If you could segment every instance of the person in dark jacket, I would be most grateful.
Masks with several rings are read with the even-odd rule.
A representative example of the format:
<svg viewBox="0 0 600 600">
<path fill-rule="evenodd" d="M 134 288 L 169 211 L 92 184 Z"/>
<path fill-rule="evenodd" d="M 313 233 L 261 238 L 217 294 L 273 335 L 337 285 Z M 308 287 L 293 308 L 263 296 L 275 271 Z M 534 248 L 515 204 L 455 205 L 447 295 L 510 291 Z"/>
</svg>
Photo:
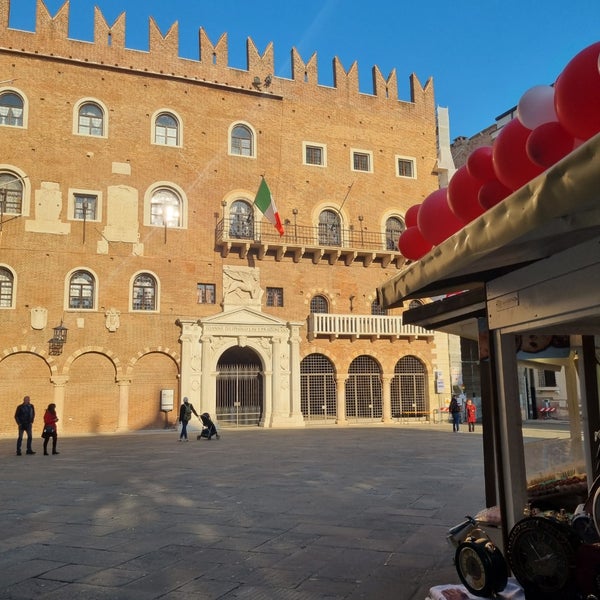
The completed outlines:
<svg viewBox="0 0 600 600">
<path fill-rule="evenodd" d="M 23 433 L 27 433 L 26 454 L 31 455 L 36 454 L 32 449 L 32 428 L 35 418 L 35 410 L 34 406 L 31 402 L 29 396 L 24 396 L 22 404 L 17 407 L 14 418 L 18 426 L 18 435 L 16 449 L 17 456 L 21 456 L 21 450 L 23 437 Z"/>
<path fill-rule="evenodd" d="M 449 407 L 449 411 L 451 415 L 453 427 L 453 432 L 458 432 L 461 418 L 461 408 L 458 402 L 457 397 L 453 395 Z"/>
<path fill-rule="evenodd" d="M 183 402 L 180 408 L 179 415 L 179 421 L 181 424 L 181 430 L 179 440 L 182 441 L 188 441 L 187 430 L 187 425 L 191 418 L 192 414 L 199 418 L 199 416 L 192 404 L 189 401 L 187 397 L 184 397 Z"/>
</svg>

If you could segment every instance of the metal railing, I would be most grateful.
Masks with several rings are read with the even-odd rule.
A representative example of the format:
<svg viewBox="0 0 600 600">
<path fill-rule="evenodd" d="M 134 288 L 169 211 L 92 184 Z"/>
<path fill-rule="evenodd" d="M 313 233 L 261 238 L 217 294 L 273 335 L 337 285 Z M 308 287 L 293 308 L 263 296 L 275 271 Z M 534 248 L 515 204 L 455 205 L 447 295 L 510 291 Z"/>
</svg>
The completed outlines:
<svg viewBox="0 0 600 600">
<path fill-rule="evenodd" d="M 398 337 L 433 337 L 433 332 L 415 325 L 404 325 L 401 316 L 333 314 L 327 313 L 311 313 L 308 318 L 308 334 L 310 338 L 321 336 L 340 337 Z"/>
<path fill-rule="evenodd" d="M 324 247 L 346 249 L 359 249 L 377 252 L 387 252 L 399 254 L 398 249 L 389 235 L 385 233 L 369 231 L 363 228 L 357 229 L 352 227 L 345 229 L 336 228 L 332 229 L 327 225 L 309 226 L 304 225 L 288 224 L 284 226 L 285 232 L 282 237 L 270 223 L 258 223 L 242 224 L 222 218 L 216 225 L 216 243 L 231 242 L 240 242 L 277 245 L 312 247 Z"/>
</svg>

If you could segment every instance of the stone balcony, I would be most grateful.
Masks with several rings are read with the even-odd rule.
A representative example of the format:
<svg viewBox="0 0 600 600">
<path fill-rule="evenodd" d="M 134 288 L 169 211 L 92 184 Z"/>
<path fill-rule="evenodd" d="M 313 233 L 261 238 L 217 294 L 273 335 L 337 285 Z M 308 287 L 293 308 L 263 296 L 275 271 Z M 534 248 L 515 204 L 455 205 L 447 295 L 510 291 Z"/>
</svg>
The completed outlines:
<svg viewBox="0 0 600 600">
<path fill-rule="evenodd" d="M 216 245 L 224 258 L 232 252 L 237 252 L 242 259 L 246 258 L 250 252 L 259 260 L 264 260 L 268 255 L 279 261 L 289 258 L 296 263 L 303 259 L 311 260 L 316 265 L 323 259 L 333 265 L 340 261 L 347 266 L 355 262 L 360 262 L 366 267 L 376 263 L 384 268 L 393 263 L 397 269 L 405 263 L 405 259 L 385 233 L 352 228 L 332 230 L 321 225 L 312 226 L 285 224 L 285 235 L 280 236 L 274 227 L 267 223 L 256 223 L 247 227 L 233 229 L 229 220 L 223 219 L 216 224 Z"/>
<path fill-rule="evenodd" d="M 312 340 L 319 337 L 327 337 L 332 340 L 340 338 L 358 339 L 363 338 L 372 340 L 381 339 L 433 339 L 435 333 L 415 325 L 404 325 L 400 316 L 341 314 L 319 313 L 311 313 L 308 317 L 308 339 Z"/>
</svg>

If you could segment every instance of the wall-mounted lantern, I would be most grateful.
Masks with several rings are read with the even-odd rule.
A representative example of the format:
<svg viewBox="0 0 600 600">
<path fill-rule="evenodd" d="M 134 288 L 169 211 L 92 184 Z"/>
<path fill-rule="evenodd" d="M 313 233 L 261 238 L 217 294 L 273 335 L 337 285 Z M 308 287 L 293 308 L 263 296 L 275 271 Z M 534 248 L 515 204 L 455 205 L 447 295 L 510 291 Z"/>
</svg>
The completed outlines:
<svg viewBox="0 0 600 600">
<path fill-rule="evenodd" d="M 68 329 L 64 327 L 61 320 L 60 325 L 53 328 L 53 337 L 49 341 L 49 354 L 53 356 L 59 356 L 62 352 L 63 346 L 67 339 L 67 335 Z"/>
</svg>

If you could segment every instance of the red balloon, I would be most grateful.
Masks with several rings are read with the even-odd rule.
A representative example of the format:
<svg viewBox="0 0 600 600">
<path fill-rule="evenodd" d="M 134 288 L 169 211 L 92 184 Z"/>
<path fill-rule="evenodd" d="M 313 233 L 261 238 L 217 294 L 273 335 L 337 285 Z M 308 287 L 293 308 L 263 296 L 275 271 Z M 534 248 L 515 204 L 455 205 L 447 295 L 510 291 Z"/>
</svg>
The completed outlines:
<svg viewBox="0 0 600 600">
<path fill-rule="evenodd" d="M 537 127 L 532 131 L 528 138 L 526 145 L 527 156 L 536 164 L 542 167 L 547 168 L 551 166 L 560 160 L 574 149 L 575 145 L 575 138 L 565 130 L 559 122 L 548 122 Z"/>
<path fill-rule="evenodd" d="M 483 146 L 478 148 L 477 148 L 468 156 L 466 166 L 468 171 L 471 176 L 483 182 L 484 182 L 496 179 L 496 175 L 494 171 L 492 156 L 492 146 Z"/>
<path fill-rule="evenodd" d="M 448 204 L 454 215 L 467 224 L 484 212 L 478 201 L 478 195 L 482 182 L 476 179 L 469 174 L 466 166 L 462 166 L 456 171 L 450 180 L 447 192 Z"/>
<path fill-rule="evenodd" d="M 417 226 L 417 216 L 421 205 L 419 203 L 418 205 L 414 205 L 409 208 L 406 212 L 405 217 L 405 224 L 407 228 L 410 227 Z"/>
<path fill-rule="evenodd" d="M 494 179 L 483 184 L 479 192 L 478 199 L 481 206 L 486 210 L 497 204 L 510 195 L 513 192 L 505 186 L 498 180 Z"/>
<path fill-rule="evenodd" d="M 600 53 L 600 42 L 596 42 L 579 53 L 568 63 L 559 76 L 555 84 L 555 93 L 554 100 L 556 113 L 559 121 L 563 126 L 573 137 L 586 140 L 600 131 L 600 71 L 598 65 L 598 61 Z"/>
<path fill-rule="evenodd" d="M 433 245 L 424 239 L 417 226 L 411 226 L 402 232 L 399 238 L 398 247 L 403 256 L 411 260 L 418 260 L 430 250 Z"/>
<path fill-rule="evenodd" d="M 433 192 L 424 200 L 418 213 L 418 227 L 423 237 L 433 245 L 437 245 L 452 235 L 465 225 L 451 210 L 447 201 L 447 188 L 442 188 Z"/>
<path fill-rule="evenodd" d="M 531 162 L 526 152 L 526 143 L 531 131 L 523 126 L 518 119 L 513 119 L 502 128 L 493 145 L 493 165 L 498 180 L 505 186 L 511 190 L 517 190 L 543 171 L 541 167 Z"/>
</svg>

